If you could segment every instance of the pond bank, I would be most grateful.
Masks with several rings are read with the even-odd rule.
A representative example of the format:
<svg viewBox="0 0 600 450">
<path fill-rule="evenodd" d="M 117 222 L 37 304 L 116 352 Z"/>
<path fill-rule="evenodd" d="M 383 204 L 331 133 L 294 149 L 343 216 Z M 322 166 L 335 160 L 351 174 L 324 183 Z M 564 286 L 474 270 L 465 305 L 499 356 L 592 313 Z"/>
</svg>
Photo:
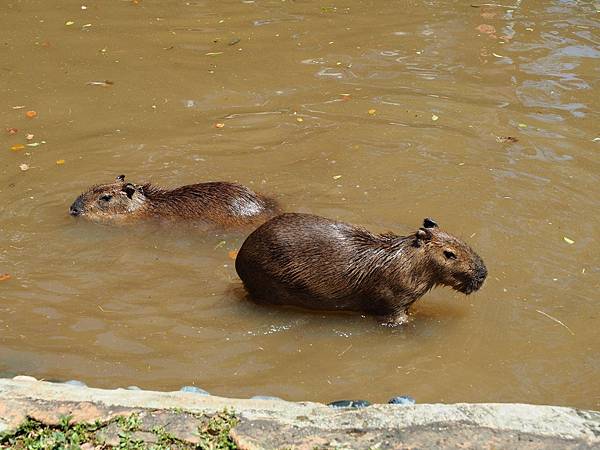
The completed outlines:
<svg viewBox="0 0 600 450">
<path fill-rule="evenodd" d="M 136 448 L 145 448 L 141 443 L 158 448 L 193 448 L 215 438 L 212 448 L 264 449 L 279 448 L 313 449 L 318 448 L 378 448 L 382 449 L 447 447 L 480 448 L 595 448 L 600 445 L 600 412 L 578 410 L 570 408 L 519 404 L 456 404 L 374 405 L 361 409 L 334 409 L 319 403 L 261 399 L 232 399 L 187 392 L 163 392 L 121 389 L 109 390 L 41 381 L 21 375 L 12 379 L 0 379 L 0 435 L 13 432 L 29 418 L 29 427 L 53 427 L 66 430 L 65 417 L 70 416 L 70 424 L 97 423 L 83 438 L 84 448 L 93 449 L 95 445 L 104 443 L 105 447 L 118 446 L 126 439 L 138 443 Z"/>
</svg>

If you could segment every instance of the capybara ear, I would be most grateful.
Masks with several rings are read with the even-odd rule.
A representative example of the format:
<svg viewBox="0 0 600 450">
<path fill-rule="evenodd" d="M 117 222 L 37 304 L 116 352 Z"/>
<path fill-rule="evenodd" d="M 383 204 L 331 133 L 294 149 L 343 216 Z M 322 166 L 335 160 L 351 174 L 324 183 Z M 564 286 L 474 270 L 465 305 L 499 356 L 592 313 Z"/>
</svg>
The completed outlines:
<svg viewBox="0 0 600 450">
<path fill-rule="evenodd" d="M 437 228 L 438 226 L 438 225 L 433 219 L 429 218 L 425 218 L 423 222 L 423 226 L 426 228 Z"/>
<path fill-rule="evenodd" d="M 428 241 L 431 239 L 432 235 L 429 229 L 424 228 L 420 228 L 416 233 L 417 243 L 420 241 Z"/>
<path fill-rule="evenodd" d="M 125 175 L 120 175 L 116 177 L 116 181 L 118 181 L 123 182 L 125 179 Z"/>
<path fill-rule="evenodd" d="M 136 190 L 135 186 L 133 184 L 129 183 L 127 183 L 124 187 L 123 185 L 122 191 L 125 192 L 128 198 L 131 199 Z"/>
</svg>

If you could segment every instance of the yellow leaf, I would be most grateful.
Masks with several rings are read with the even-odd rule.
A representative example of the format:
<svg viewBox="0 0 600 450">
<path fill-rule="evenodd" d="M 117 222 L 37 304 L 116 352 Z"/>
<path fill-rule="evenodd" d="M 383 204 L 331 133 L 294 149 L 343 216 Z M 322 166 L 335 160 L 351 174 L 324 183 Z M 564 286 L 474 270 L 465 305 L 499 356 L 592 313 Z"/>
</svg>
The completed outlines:
<svg viewBox="0 0 600 450">
<path fill-rule="evenodd" d="M 565 236 L 564 238 L 563 236 L 563 240 L 567 243 L 570 244 L 574 244 L 575 241 Z"/>
<path fill-rule="evenodd" d="M 22 144 L 14 144 L 16 145 L 11 146 L 11 150 L 16 151 L 24 149 L 26 147 Z"/>
<path fill-rule="evenodd" d="M 376 114 L 376 109 L 369 109 L 368 112 L 368 114 L 372 115 Z"/>
<path fill-rule="evenodd" d="M 61 165 L 65 164 L 65 160 L 63 159 L 59 159 L 61 160 L 57 160 L 56 163 L 57 165 Z"/>
</svg>

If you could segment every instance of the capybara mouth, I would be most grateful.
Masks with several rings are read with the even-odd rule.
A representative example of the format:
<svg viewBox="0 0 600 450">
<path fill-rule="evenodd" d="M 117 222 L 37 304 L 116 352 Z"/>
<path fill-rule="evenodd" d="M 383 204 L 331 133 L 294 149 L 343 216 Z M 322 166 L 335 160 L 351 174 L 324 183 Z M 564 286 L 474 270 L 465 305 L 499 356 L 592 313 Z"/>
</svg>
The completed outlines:
<svg viewBox="0 0 600 450">
<path fill-rule="evenodd" d="M 456 289 L 466 295 L 468 295 L 480 289 L 482 285 L 483 285 L 487 275 L 487 269 L 484 267 L 479 269 L 473 277 L 466 280 L 459 284 Z"/>
</svg>

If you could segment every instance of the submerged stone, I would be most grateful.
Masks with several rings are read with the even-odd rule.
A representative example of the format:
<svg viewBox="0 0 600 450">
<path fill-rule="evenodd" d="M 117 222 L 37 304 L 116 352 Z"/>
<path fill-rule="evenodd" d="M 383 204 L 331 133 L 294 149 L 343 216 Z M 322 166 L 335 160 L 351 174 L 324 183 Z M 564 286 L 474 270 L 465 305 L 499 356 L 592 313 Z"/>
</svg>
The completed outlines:
<svg viewBox="0 0 600 450">
<path fill-rule="evenodd" d="M 275 400 L 284 401 L 280 397 L 272 396 L 257 395 L 252 397 L 249 399 L 258 400 Z"/>
<path fill-rule="evenodd" d="M 69 381 L 65 381 L 64 384 L 81 387 L 87 387 L 87 386 L 84 382 L 77 380 L 67 380 Z"/>
<path fill-rule="evenodd" d="M 370 401 L 362 400 L 341 400 L 337 401 L 331 402 L 327 405 L 333 408 L 351 408 L 358 409 L 367 407 L 371 405 Z"/>
<path fill-rule="evenodd" d="M 403 396 L 398 396 L 391 398 L 388 402 L 389 404 L 404 405 L 412 405 L 416 403 L 415 399 L 407 395 L 401 395 Z"/>
<path fill-rule="evenodd" d="M 186 392 L 193 393 L 205 396 L 210 396 L 210 393 L 202 389 L 195 386 L 184 386 L 179 390 L 182 392 Z"/>
</svg>

